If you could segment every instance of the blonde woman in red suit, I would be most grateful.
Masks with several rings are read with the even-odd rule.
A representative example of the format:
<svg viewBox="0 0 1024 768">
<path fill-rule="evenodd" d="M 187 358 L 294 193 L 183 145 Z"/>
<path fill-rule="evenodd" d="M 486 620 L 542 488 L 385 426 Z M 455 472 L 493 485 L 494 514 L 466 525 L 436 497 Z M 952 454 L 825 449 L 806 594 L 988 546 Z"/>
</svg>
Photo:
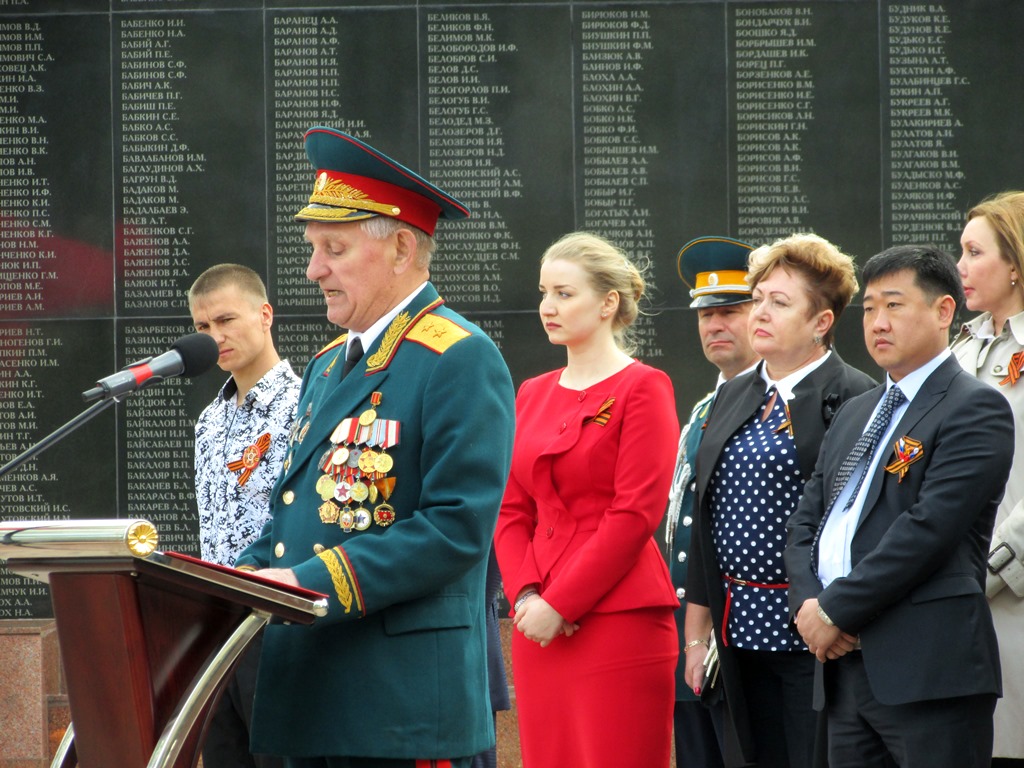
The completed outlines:
<svg viewBox="0 0 1024 768">
<path fill-rule="evenodd" d="M 516 402 L 517 429 L 512 468 L 497 527 L 496 546 L 506 594 L 514 608 L 512 660 L 524 768 L 621 768 L 625 766 L 668 766 L 670 757 L 675 666 L 679 650 L 672 613 L 678 605 L 665 562 L 652 536 L 662 517 L 673 472 L 678 426 L 672 384 L 664 373 L 632 359 L 628 335 L 645 288 L 641 273 L 617 248 L 596 235 L 572 232 L 551 246 L 542 257 L 540 277 L 540 319 L 551 343 L 567 347 L 567 366 L 523 383 Z"/>
</svg>

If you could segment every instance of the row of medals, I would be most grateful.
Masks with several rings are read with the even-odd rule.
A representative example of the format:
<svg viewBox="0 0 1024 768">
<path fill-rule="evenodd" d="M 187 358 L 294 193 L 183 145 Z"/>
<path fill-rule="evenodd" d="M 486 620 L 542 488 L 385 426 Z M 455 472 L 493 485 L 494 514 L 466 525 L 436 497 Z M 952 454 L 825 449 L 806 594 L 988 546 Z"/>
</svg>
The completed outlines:
<svg viewBox="0 0 1024 768">
<path fill-rule="evenodd" d="M 371 521 L 382 527 L 390 526 L 395 521 L 395 510 L 388 502 L 396 480 L 385 476 L 393 468 L 393 460 L 382 445 L 378 451 L 366 444 L 362 449 L 355 444 L 341 442 L 350 419 L 344 419 L 336 428 L 330 438 L 332 444 L 318 461 L 318 467 L 325 473 L 317 479 L 316 490 L 324 502 L 317 510 L 323 524 L 338 524 L 344 532 L 365 531 L 371 526 Z M 358 420 L 359 426 L 370 427 L 378 418 L 373 406 L 360 414 Z M 374 505 L 382 494 L 385 499 L 371 512 L 361 505 L 365 500 Z"/>
</svg>

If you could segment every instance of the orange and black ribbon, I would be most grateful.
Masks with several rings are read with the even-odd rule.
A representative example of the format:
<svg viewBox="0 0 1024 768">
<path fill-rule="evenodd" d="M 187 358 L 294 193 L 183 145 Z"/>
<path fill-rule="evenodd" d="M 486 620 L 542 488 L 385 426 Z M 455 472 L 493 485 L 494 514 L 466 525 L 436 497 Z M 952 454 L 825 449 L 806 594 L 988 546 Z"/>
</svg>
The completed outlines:
<svg viewBox="0 0 1024 768">
<path fill-rule="evenodd" d="M 259 437 L 255 443 L 244 450 L 241 459 L 228 462 L 227 468 L 231 471 L 243 470 L 238 478 L 238 486 L 244 486 L 259 463 L 271 446 L 271 437 L 269 433 L 265 433 Z"/>
<path fill-rule="evenodd" d="M 898 482 L 901 482 L 907 472 L 910 465 L 924 457 L 923 443 L 907 436 L 897 439 L 894 449 L 898 459 L 884 467 L 887 472 L 898 475 Z"/>
<path fill-rule="evenodd" d="M 1021 375 L 1021 371 L 1024 366 L 1024 349 L 1013 354 L 1009 363 L 1007 376 L 1000 382 L 1000 386 L 1008 384 L 1012 386 L 1017 383 Z"/>
<path fill-rule="evenodd" d="M 785 419 L 774 431 L 777 433 L 787 430 L 790 437 L 793 437 L 794 435 L 790 411 L 788 404 L 784 402 Z"/>
<path fill-rule="evenodd" d="M 611 407 L 615 401 L 614 396 L 606 400 L 595 415 L 584 420 L 584 423 L 592 422 L 597 424 L 600 426 L 605 426 L 609 420 L 611 415 Z"/>
</svg>

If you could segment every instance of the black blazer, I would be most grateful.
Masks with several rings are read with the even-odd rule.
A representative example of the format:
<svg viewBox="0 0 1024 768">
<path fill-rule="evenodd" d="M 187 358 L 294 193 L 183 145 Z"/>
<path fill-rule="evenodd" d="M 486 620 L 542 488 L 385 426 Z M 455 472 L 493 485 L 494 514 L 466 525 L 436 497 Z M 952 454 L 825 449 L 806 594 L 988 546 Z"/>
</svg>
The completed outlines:
<svg viewBox="0 0 1024 768">
<path fill-rule="evenodd" d="M 817 576 L 816 538 L 839 466 L 861 434 L 884 391 L 884 386 L 852 400 L 840 410 L 823 444 L 819 462 L 789 523 L 785 561 L 790 578 L 789 605 L 794 616 L 806 598 L 817 597 L 823 609 L 843 631 L 860 636 L 865 669 L 876 700 L 888 705 L 977 694 L 1000 693 L 1001 685 L 996 639 L 984 590 L 986 565 L 994 517 L 1011 467 L 1015 425 L 1010 407 L 1002 393 L 964 372 L 952 357 L 932 372 L 896 427 L 896 438 L 907 436 L 923 443 L 924 456 L 910 465 L 903 479 L 883 468 L 897 458 L 892 446 L 869 481 L 862 514 L 851 544 L 852 572 L 823 590 Z M 824 705 L 822 666 L 816 672 L 815 708 Z"/>
<path fill-rule="evenodd" d="M 716 637 L 720 637 L 724 605 L 722 581 L 712 537 L 712 515 L 708 507 L 708 485 L 724 445 L 757 411 L 764 399 L 765 387 L 758 370 L 726 382 L 719 391 L 708 419 L 696 462 L 696 495 L 686 596 L 688 601 L 710 607 Z M 790 411 L 800 470 L 804 477 L 811 477 L 825 432 L 843 401 L 877 386 L 877 382 L 859 370 L 847 365 L 834 350 L 828 359 L 794 388 Z M 756 749 L 748 721 L 749 717 L 731 648 L 719 644 L 722 674 L 729 711 L 739 748 L 746 760 L 753 761 Z M 727 753 L 727 764 L 735 764 Z"/>
</svg>

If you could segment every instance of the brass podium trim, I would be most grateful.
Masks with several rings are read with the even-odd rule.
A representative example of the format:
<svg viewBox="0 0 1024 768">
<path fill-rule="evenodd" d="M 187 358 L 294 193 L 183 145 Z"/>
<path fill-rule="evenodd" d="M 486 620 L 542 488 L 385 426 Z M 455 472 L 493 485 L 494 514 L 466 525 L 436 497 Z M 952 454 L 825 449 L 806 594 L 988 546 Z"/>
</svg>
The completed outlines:
<svg viewBox="0 0 1024 768">
<path fill-rule="evenodd" d="M 326 614 L 328 597 L 186 556 L 158 551 L 158 531 L 148 520 L 105 520 L 0 522 L 0 555 L 11 572 L 49 583 L 72 719 L 50 768 L 195 768 L 211 712 L 244 650 L 269 621 L 309 625 Z"/>
</svg>

